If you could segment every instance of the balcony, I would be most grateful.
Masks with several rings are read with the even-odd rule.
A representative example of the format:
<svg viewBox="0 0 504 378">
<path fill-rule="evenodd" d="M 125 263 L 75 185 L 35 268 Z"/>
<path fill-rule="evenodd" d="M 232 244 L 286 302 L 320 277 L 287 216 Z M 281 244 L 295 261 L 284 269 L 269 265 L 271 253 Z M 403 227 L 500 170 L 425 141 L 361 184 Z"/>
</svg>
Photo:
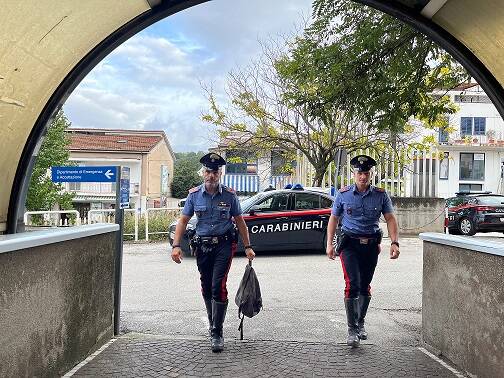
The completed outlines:
<svg viewBox="0 0 504 378">
<path fill-rule="evenodd" d="M 504 146 L 504 133 L 501 131 L 492 131 L 493 132 L 488 132 L 484 135 L 463 135 L 459 132 L 455 132 L 450 134 L 447 142 L 440 142 L 440 144 L 459 145 L 485 146 Z"/>
</svg>

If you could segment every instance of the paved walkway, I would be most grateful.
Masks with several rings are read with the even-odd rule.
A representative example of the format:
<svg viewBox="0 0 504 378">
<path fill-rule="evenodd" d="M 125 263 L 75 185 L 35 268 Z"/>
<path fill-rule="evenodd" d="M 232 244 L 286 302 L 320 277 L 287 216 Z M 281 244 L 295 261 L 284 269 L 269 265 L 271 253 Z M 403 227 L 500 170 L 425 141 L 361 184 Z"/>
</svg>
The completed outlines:
<svg viewBox="0 0 504 378">
<path fill-rule="evenodd" d="M 210 376 L 233 377 L 449 377 L 462 376 L 415 347 L 394 347 L 383 345 L 374 345 L 368 342 L 363 343 L 360 348 L 353 349 L 343 344 L 337 343 L 245 340 L 227 339 L 224 352 L 217 354 L 211 352 L 208 340 L 201 338 L 180 339 L 171 337 L 129 333 L 120 337 L 90 361 L 73 372 L 74 376 L 83 377 L 109 376 L 126 377 L 206 377 Z"/>
</svg>

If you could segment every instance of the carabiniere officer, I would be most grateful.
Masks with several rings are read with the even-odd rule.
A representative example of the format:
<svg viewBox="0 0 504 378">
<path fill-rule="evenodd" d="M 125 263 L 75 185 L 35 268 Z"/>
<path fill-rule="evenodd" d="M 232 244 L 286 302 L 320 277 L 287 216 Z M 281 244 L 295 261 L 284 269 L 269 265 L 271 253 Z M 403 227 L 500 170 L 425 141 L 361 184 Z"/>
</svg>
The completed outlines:
<svg viewBox="0 0 504 378">
<path fill-rule="evenodd" d="M 390 250 L 390 258 L 395 260 L 399 257 L 398 226 L 393 211 L 391 200 L 385 190 L 370 185 L 374 173 L 373 168 L 377 163 L 374 159 L 365 155 L 358 155 L 351 160 L 350 164 L 353 168 L 354 184 L 340 189 L 336 196 L 327 228 L 327 242 L 326 253 L 330 259 L 334 259 L 338 254 L 342 264 L 345 282 L 344 292 L 348 329 L 347 345 L 354 347 L 359 346 L 360 341 L 369 338 L 364 326 L 364 321 L 371 298 L 371 283 L 378 260 L 382 233 L 379 227 L 379 218 L 382 213 L 386 222 L 391 243 Z M 338 242 L 336 248 L 332 244 L 337 226 L 342 222 L 338 237 Z"/>
<path fill-rule="evenodd" d="M 215 153 L 210 153 L 203 156 L 200 160 L 203 166 L 204 184 L 189 190 L 188 196 L 180 218 L 176 227 L 171 256 L 176 263 L 181 263 L 182 253 L 180 246 L 180 241 L 190 219 L 195 212 L 198 219 L 196 227 L 196 233 L 191 244 L 195 249 L 196 259 L 201 281 L 201 290 L 208 316 L 212 352 L 221 352 L 224 346 L 223 325 L 228 303 L 228 294 L 226 285 L 228 273 L 237 247 L 237 237 L 235 229 L 235 223 L 243 242 L 247 258 L 253 261 L 255 254 L 251 246 L 247 227 L 243 218 L 240 204 L 235 191 L 220 184 L 222 166 L 226 164 L 225 160 L 219 155 Z"/>
</svg>

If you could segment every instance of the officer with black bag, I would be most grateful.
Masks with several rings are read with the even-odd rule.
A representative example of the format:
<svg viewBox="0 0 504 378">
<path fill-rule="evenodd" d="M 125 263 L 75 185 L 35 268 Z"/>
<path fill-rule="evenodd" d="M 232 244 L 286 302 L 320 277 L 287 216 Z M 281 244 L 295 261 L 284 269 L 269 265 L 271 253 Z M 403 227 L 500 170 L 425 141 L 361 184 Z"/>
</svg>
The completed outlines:
<svg viewBox="0 0 504 378">
<path fill-rule="evenodd" d="M 348 330 L 347 345 L 354 347 L 359 346 L 360 341 L 368 338 L 364 323 L 371 297 L 371 283 L 381 248 L 382 234 L 378 223 L 382 213 L 386 222 L 391 243 L 390 248 L 390 258 L 396 260 L 399 256 L 398 227 L 389 195 L 383 189 L 370 185 L 373 175 L 373 167 L 377 164 L 374 159 L 366 155 L 358 155 L 351 160 L 350 164 L 353 168 L 354 184 L 340 189 L 336 196 L 327 228 L 327 240 L 326 253 L 329 258 L 334 260 L 336 256 L 340 256 L 345 282 L 345 306 L 347 318 Z M 338 224 L 341 224 L 338 234 L 336 246 L 332 245 Z"/>
<path fill-rule="evenodd" d="M 182 253 L 180 242 L 190 218 L 196 213 L 198 220 L 196 227 L 196 232 L 191 241 L 191 247 L 196 255 L 196 259 L 201 281 L 201 290 L 207 311 L 210 328 L 211 347 L 213 352 L 220 352 L 224 349 L 223 326 L 228 304 L 227 278 L 233 257 L 237 247 L 237 238 L 236 226 L 244 244 L 246 256 L 250 260 L 254 260 L 255 254 L 251 246 L 248 230 L 242 215 L 241 206 L 234 190 L 221 184 L 222 166 L 226 164 L 225 160 L 216 153 L 210 153 L 203 156 L 200 161 L 203 165 L 204 184 L 189 190 L 189 194 L 176 227 L 171 256 L 176 263 L 181 263 Z"/>
</svg>

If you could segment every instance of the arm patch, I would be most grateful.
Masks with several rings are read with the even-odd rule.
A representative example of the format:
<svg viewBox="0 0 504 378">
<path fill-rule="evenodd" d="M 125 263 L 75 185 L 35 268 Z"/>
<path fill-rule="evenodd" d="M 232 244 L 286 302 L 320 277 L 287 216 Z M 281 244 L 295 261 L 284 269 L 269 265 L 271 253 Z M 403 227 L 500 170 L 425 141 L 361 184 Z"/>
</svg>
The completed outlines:
<svg viewBox="0 0 504 378">
<path fill-rule="evenodd" d="M 194 187 L 188 190 L 189 193 L 193 193 L 198 191 L 200 188 L 199 186 L 195 187 Z"/>
<path fill-rule="evenodd" d="M 224 189 L 229 192 L 234 194 L 235 193 L 237 192 L 232 188 L 225 186 L 223 186 Z"/>
<path fill-rule="evenodd" d="M 338 192 L 342 193 L 346 192 L 350 190 L 351 186 L 347 186 L 338 190 L 340 191 Z"/>
</svg>

